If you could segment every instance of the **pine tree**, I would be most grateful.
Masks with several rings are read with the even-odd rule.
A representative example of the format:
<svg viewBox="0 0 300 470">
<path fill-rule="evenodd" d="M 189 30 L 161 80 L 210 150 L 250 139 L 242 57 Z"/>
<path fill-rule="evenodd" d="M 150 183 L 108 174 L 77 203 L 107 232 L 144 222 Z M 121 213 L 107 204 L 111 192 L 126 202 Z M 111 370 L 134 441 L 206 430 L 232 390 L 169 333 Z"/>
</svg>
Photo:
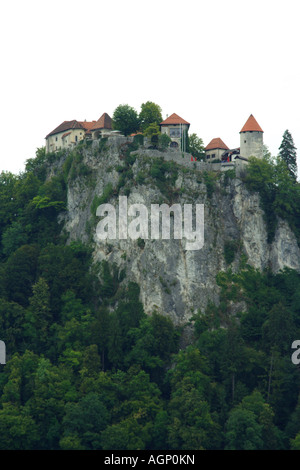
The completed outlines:
<svg viewBox="0 0 300 470">
<path fill-rule="evenodd" d="M 291 133 L 287 130 L 283 133 L 283 138 L 281 144 L 279 148 L 279 156 L 285 161 L 292 176 L 296 179 L 297 175 L 297 162 L 296 147 L 295 147 Z"/>
</svg>

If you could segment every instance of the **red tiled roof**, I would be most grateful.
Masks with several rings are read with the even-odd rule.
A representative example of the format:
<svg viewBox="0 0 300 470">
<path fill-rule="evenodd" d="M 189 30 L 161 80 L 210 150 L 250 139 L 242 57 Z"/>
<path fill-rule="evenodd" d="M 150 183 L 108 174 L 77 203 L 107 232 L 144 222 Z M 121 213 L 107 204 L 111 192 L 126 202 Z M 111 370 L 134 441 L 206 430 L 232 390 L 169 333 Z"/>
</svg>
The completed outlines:
<svg viewBox="0 0 300 470">
<path fill-rule="evenodd" d="M 65 121 L 56 128 L 45 137 L 47 138 L 52 135 L 66 131 L 74 129 L 84 129 L 81 123 L 75 120 L 71 120 L 73 121 Z"/>
<path fill-rule="evenodd" d="M 86 131 L 87 131 L 91 130 L 94 125 L 95 125 L 96 121 L 89 122 L 87 121 L 79 121 L 79 122 Z"/>
<path fill-rule="evenodd" d="M 112 120 L 110 116 L 106 113 L 103 113 L 103 114 L 94 124 L 91 129 L 91 130 L 104 129 L 112 129 Z"/>
<path fill-rule="evenodd" d="M 107 113 L 104 113 L 98 121 L 79 121 L 75 120 L 69 121 L 65 121 L 56 128 L 46 136 L 46 140 L 49 136 L 68 131 L 75 129 L 82 129 L 88 133 L 92 130 L 103 128 L 110 129 L 112 128 L 111 119 Z"/>
<path fill-rule="evenodd" d="M 221 138 L 213 138 L 210 143 L 206 146 L 205 150 L 219 149 L 223 149 L 227 150 L 229 149 L 225 143 L 223 142 Z"/>
<path fill-rule="evenodd" d="M 161 121 L 160 125 L 168 125 L 181 124 L 185 124 L 190 125 L 190 123 L 189 123 L 176 114 L 174 113 L 166 119 L 162 122 Z"/>
<path fill-rule="evenodd" d="M 251 114 L 247 121 L 241 130 L 240 133 L 245 132 L 253 132 L 251 131 L 263 132 L 262 128 L 261 128 L 252 114 Z"/>
</svg>

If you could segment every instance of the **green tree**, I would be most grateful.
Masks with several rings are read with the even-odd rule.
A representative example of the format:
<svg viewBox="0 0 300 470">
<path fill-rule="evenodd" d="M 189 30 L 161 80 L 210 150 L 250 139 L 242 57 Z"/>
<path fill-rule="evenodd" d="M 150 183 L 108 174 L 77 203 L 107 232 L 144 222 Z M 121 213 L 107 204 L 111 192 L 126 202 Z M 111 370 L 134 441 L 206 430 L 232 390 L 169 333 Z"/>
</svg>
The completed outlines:
<svg viewBox="0 0 300 470">
<path fill-rule="evenodd" d="M 245 396 L 241 403 L 232 410 L 226 424 L 226 433 L 225 437 L 226 445 L 225 449 L 238 450 L 278 450 L 282 445 L 281 434 L 278 429 L 273 423 L 274 413 L 271 407 L 265 402 L 261 393 L 255 390 L 251 395 Z"/>
<path fill-rule="evenodd" d="M 198 161 L 200 160 L 204 160 L 205 158 L 205 149 L 203 141 L 200 137 L 198 137 L 196 133 L 193 133 L 189 135 L 189 145 L 187 149 L 187 152 L 191 153 L 193 157 L 195 157 Z"/>
<path fill-rule="evenodd" d="M 16 182 L 14 190 L 15 194 L 15 198 L 17 203 L 19 207 L 19 214 L 22 214 L 23 210 L 25 209 L 27 205 L 38 193 L 39 188 L 41 183 L 37 176 L 35 176 L 32 172 L 28 172 L 21 175 Z"/>
<path fill-rule="evenodd" d="M 218 449 L 221 441 L 220 427 L 214 421 L 210 412 L 208 403 L 203 398 L 197 389 L 190 384 L 185 384 L 185 389 L 179 389 L 175 396 L 171 397 L 168 409 L 170 420 L 170 424 L 168 424 L 168 443 L 171 449 L 190 450 L 209 450 Z"/>
<path fill-rule="evenodd" d="M 3 252 L 7 257 L 14 252 L 18 248 L 28 243 L 28 236 L 22 224 L 18 221 L 14 221 L 11 225 L 7 227 L 2 236 L 2 240 Z"/>
<path fill-rule="evenodd" d="M 23 407 L 32 396 L 34 388 L 34 374 L 37 368 L 39 360 L 39 356 L 28 350 L 23 354 L 15 353 L 6 365 L 5 372 L 7 380 L 3 388 L 3 392 L 1 396 L 1 404 L 10 403 L 17 407 Z"/>
<path fill-rule="evenodd" d="M 124 450 L 135 450 L 148 449 L 153 442 L 153 438 L 157 431 L 157 425 L 163 408 L 163 404 L 160 397 L 161 393 L 157 385 L 151 382 L 149 376 L 137 366 L 132 366 L 125 372 L 118 371 L 111 376 L 111 384 L 117 393 L 117 399 L 112 409 L 112 421 L 102 433 L 101 437 L 103 449 Z"/>
<path fill-rule="evenodd" d="M 9 302 L 4 299 L 0 299 L 0 338 L 5 342 L 7 350 L 12 355 L 16 352 L 21 352 L 24 342 L 24 326 L 25 310 L 22 306 L 15 302 Z"/>
<path fill-rule="evenodd" d="M 84 353 L 82 359 L 82 368 L 80 371 L 81 376 L 96 377 L 97 377 L 101 369 L 101 359 L 98 353 L 98 349 L 97 345 L 93 344 L 91 344 L 85 348 Z"/>
<path fill-rule="evenodd" d="M 90 264 L 90 250 L 81 244 L 74 243 L 67 246 L 61 245 L 56 245 L 52 243 L 42 249 L 38 261 L 38 275 L 46 280 L 51 293 L 50 300 L 50 307 L 53 314 L 55 323 L 58 320 L 63 302 L 62 295 L 71 289 L 75 293 L 76 297 L 81 299 L 85 304 L 91 302 L 95 276 L 88 271 Z"/>
<path fill-rule="evenodd" d="M 169 318 L 154 312 L 151 316 L 147 316 L 141 320 L 138 328 L 134 328 L 129 331 L 129 334 L 132 339 L 133 344 L 128 354 L 125 358 L 125 364 L 139 364 L 146 372 L 150 374 L 151 380 L 161 385 L 164 379 L 165 372 L 165 368 L 170 365 L 172 354 L 177 353 L 179 335 L 172 322 Z"/>
<path fill-rule="evenodd" d="M 91 330 L 91 341 L 97 345 L 101 359 L 101 365 L 103 372 L 106 368 L 108 346 L 110 343 L 109 336 L 111 325 L 111 319 L 109 311 L 107 307 L 103 306 L 98 309 L 98 310 L 94 319 Z"/>
<path fill-rule="evenodd" d="M 297 158 L 296 149 L 291 133 L 287 130 L 283 133 L 283 138 L 281 144 L 279 148 L 279 155 L 285 162 L 286 163 L 290 173 L 292 177 L 296 179 L 297 177 Z"/>
<path fill-rule="evenodd" d="M 269 160 L 272 159 L 272 156 L 270 151 L 267 145 L 263 144 L 263 158 L 265 158 Z"/>
<path fill-rule="evenodd" d="M 290 443 L 291 449 L 292 450 L 300 450 L 300 433 L 298 433 L 294 439 L 291 439 Z"/>
<path fill-rule="evenodd" d="M 158 127 L 163 120 L 162 115 L 162 111 L 159 105 L 155 104 L 154 102 L 148 101 L 147 102 L 142 104 L 141 106 L 141 110 L 139 116 L 140 124 L 142 132 L 143 132 L 148 128 L 150 124 L 157 124 Z"/>
<path fill-rule="evenodd" d="M 163 133 L 158 136 L 158 145 L 160 149 L 164 150 L 168 148 L 170 143 L 171 143 L 171 138 L 165 133 Z"/>
<path fill-rule="evenodd" d="M 26 172 L 31 172 L 36 176 L 43 182 L 46 176 L 46 164 L 47 160 L 46 147 L 39 147 L 41 148 L 37 148 L 35 158 L 33 158 L 26 160 Z"/>
<path fill-rule="evenodd" d="M 245 344 L 243 339 L 241 335 L 241 331 L 239 326 L 236 322 L 232 321 L 229 326 L 226 333 L 225 339 L 222 350 L 223 364 L 222 369 L 224 374 L 224 378 L 229 387 L 230 385 L 230 392 L 232 403 L 234 403 L 236 399 L 236 381 L 239 371 L 242 367 L 247 361 L 246 357 Z"/>
<path fill-rule="evenodd" d="M 150 139 L 152 144 L 153 144 L 156 146 L 158 145 L 160 133 L 159 126 L 158 127 L 157 123 L 150 123 L 146 129 L 144 131 L 144 135 Z"/>
<path fill-rule="evenodd" d="M 166 377 L 170 388 L 170 398 L 167 407 L 169 417 L 168 432 L 168 442 L 171 449 L 192 449 L 196 450 L 205 449 L 216 449 L 220 447 L 222 439 L 221 429 L 219 425 L 217 417 L 212 415 L 210 405 L 214 395 L 214 388 L 210 382 L 210 376 L 211 372 L 207 358 L 202 355 L 197 347 L 191 345 L 177 354 L 173 356 L 174 365 L 168 372 Z"/>
<path fill-rule="evenodd" d="M 35 352 L 39 353 L 47 349 L 47 344 L 49 348 L 49 330 L 51 325 L 52 317 L 50 306 L 50 296 L 48 284 L 43 278 L 39 278 L 39 280 L 33 285 L 32 290 L 33 295 L 29 300 L 29 306 L 26 313 L 25 334 L 31 347 L 35 346 Z"/>
<path fill-rule="evenodd" d="M 60 443 L 61 449 L 70 448 L 70 437 L 72 437 L 72 441 L 76 443 L 76 448 L 87 450 L 98 450 L 102 448 L 101 443 L 101 433 L 109 423 L 110 419 L 110 414 L 99 395 L 93 392 L 91 392 L 77 402 L 73 403 L 69 402 L 66 406 L 65 415 L 63 419 L 63 434 Z"/>
<path fill-rule="evenodd" d="M 71 349 L 78 351 L 80 351 L 89 344 L 91 339 L 92 325 L 94 321 L 91 309 L 82 303 L 81 299 L 76 298 L 75 294 L 72 290 L 68 290 L 65 294 L 62 295 L 61 321 L 53 326 L 52 331 L 55 332 L 55 338 L 56 344 L 52 347 L 58 354 L 62 354 L 63 351 Z"/>
<path fill-rule="evenodd" d="M 8 300 L 17 302 L 26 307 L 28 306 L 29 301 L 32 291 L 32 286 L 36 279 L 37 262 L 39 251 L 39 246 L 35 245 L 23 245 L 10 255 L 5 266 L 5 289 Z"/>
<path fill-rule="evenodd" d="M 37 427 L 39 436 L 38 445 L 38 449 L 58 449 L 60 436 L 62 431 L 62 420 L 65 413 L 66 403 L 76 401 L 77 395 L 73 382 L 72 372 L 69 369 L 51 364 L 50 360 L 42 357 L 39 360 L 32 378 L 33 382 L 33 391 L 29 400 L 27 401 L 26 406 L 35 422 Z"/>
<path fill-rule="evenodd" d="M 0 177 L 0 233 L 3 234 L 6 226 L 11 224 L 12 222 L 16 220 L 16 217 L 19 212 L 19 208 L 16 200 L 15 187 L 19 177 L 16 176 L 9 172 L 1 172 Z"/>
<path fill-rule="evenodd" d="M 289 418 L 287 425 L 284 431 L 285 431 L 285 436 L 289 439 L 293 439 L 297 437 L 297 435 L 299 436 L 297 440 L 298 441 L 299 441 L 300 433 L 300 396 L 299 394 L 297 403 L 294 409 L 290 415 Z"/>
<path fill-rule="evenodd" d="M 263 449 L 262 426 L 258 423 L 254 414 L 252 411 L 238 407 L 232 411 L 226 424 L 225 441 L 225 450 L 259 450 Z"/>
<path fill-rule="evenodd" d="M 101 436 L 102 448 L 105 450 L 144 450 L 146 446 L 147 433 L 143 432 L 144 431 L 141 426 L 138 419 L 131 416 L 117 423 L 107 426 L 105 430 L 103 431 Z"/>
<path fill-rule="evenodd" d="M 113 128 L 122 132 L 126 136 L 137 131 L 139 128 L 139 119 L 137 111 L 132 107 L 127 104 L 119 105 L 114 111 L 112 120 L 113 124 Z"/>
<path fill-rule="evenodd" d="M 18 408 L 9 403 L 5 403 L 0 411 L 0 433 L 1 437 L 0 444 L 0 450 L 29 450 L 35 448 L 38 441 L 38 433 L 37 426 L 25 407 Z"/>
<path fill-rule="evenodd" d="M 263 339 L 266 346 L 269 350 L 275 349 L 282 354 L 287 354 L 289 350 L 295 334 L 295 327 L 292 315 L 290 311 L 286 308 L 284 304 L 280 302 L 280 303 L 274 305 L 268 314 L 267 318 L 263 326 Z"/>
</svg>

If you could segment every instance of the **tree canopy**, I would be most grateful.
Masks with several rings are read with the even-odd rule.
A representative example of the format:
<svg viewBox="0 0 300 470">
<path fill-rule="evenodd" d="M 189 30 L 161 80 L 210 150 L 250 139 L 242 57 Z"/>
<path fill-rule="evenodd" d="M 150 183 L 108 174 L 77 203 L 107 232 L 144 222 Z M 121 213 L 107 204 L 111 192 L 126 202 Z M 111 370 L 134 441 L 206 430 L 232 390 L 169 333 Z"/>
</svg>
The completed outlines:
<svg viewBox="0 0 300 470">
<path fill-rule="evenodd" d="M 141 131 L 144 132 L 149 126 L 150 125 L 155 123 L 158 127 L 163 120 L 162 115 L 162 111 L 159 105 L 156 104 L 150 101 L 146 101 L 148 102 L 142 104 L 141 106 L 141 110 L 139 116 Z"/>
<path fill-rule="evenodd" d="M 143 450 L 209 450 L 300 449 L 300 373 L 291 360 L 291 342 L 300 336 L 300 273 L 289 268 L 276 272 L 254 270 L 243 253 L 233 267 L 232 252 L 216 278 L 220 302 L 210 302 L 183 325 L 176 326 L 162 309 L 154 308 L 150 315 L 146 315 L 140 296 L 140 286 L 128 277 L 125 270 L 108 258 L 100 263 L 93 261 L 91 245 L 78 240 L 68 243 L 59 223 L 67 200 L 67 186 L 77 178 L 89 183 L 90 173 L 83 170 L 80 146 L 75 153 L 62 154 L 58 173 L 53 172 L 50 162 L 60 157 L 38 151 L 36 160 L 29 161 L 24 174 L 0 173 L 1 244 L 0 249 L 0 339 L 6 343 L 7 363 L 0 366 L 0 450 Z M 299 240 L 300 230 L 299 220 L 300 200 L 299 186 L 281 157 L 273 160 L 266 154 L 264 159 L 251 159 L 242 182 L 251 191 L 259 192 L 271 240 L 275 233 L 277 216 L 287 220 Z M 174 197 L 173 189 L 178 177 L 178 168 L 171 162 L 155 159 L 148 173 L 163 196 Z M 132 181 L 133 155 L 126 154 L 121 171 Z M 115 191 L 108 185 L 101 196 L 105 199 L 123 189 L 122 180 Z"/>
<path fill-rule="evenodd" d="M 189 135 L 188 142 L 188 147 L 187 151 L 192 154 L 192 156 L 196 158 L 198 160 L 204 160 L 205 158 L 205 149 L 203 141 L 200 137 L 198 137 L 196 133 L 193 133 Z"/>
<path fill-rule="evenodd" d="M 122 132 L 126 136 L 139 130 L 140 122 L 138 114 L 136 110 L 132 107 L 127 104 L 123 104 L 118 106 L 115 110 L 113 114 L 112 120 L 113 124 L 113 128 Z"/>
</svg>

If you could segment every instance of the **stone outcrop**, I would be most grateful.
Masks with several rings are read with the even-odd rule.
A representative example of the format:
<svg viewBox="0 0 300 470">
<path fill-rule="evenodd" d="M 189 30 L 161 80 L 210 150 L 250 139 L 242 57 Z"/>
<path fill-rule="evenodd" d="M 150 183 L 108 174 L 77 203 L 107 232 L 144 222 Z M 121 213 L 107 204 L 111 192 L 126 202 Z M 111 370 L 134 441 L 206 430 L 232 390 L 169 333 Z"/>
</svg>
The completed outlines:
<svg viewBox="0 0 300 470">
<path fill-rule="evenodd" d="M 204 309 L 209 301 L 219 302 L 219 289 L 216 283 L 216 275 L 229 267 L 224 256 L 225 243 L 231 243 L 236 247 L 234 259 L 230 265 L 233 270 L 238 269 L 241 254 L 246 255 L 249 264 L 260 270 L 270 267 L 275 273 L 286 266 L 300 271 L 300 252 L 295 236 L 285 221 L 279 220 L 273 244 L 269 245 L 267 241 L 267 233 L 258 193 L 250 194 L 240 179 L 228 177 L 223 173 L 216 174 L 213 184 L 213 190 L 209 191 L 203 172 L 176 164 L 176 180 L 173 187 L 172 200 L 168 201 L 166 194 L 162 194 L 151 173 L 151 168 L 156 158 L 165 154 L 154 151 L 152 156 L 138 149 L 131 153 L 136 158 L 132 165 L 130 178 L 117 190 L 122 170 L 125 166 L 124 151 L 126 140 L 110 139 L 106 145 L 106 150 L 98 153 L 96 147 L 83 149 L 83 164 L 90 169 L 89 180 L 80 176 L 68 183 L 68 209 L 63 219 L 64 228 L 68 233 L 69 241 L 79 239 L 84 242 L 92 241 L 94 262 L 106 260 L 117 265 L 121 269 L 126 269 L 126 282 L 131 279 L 139 284 L 141 291 L 141 297 L 146 313 L 151 313 L 155 310 L 170 316 L 176 324 L 184 324 L 198 309 Z M 119 194 L 127 194 L 128 204 L 143 203 L 150 211 L 151 204 L 157 203 L 204 204 L 204 247 L 199 250 L 189 251 L 185 250 L 185 240 L 154 240 L 148 239 L 142 244 L 135 240 L 98 240 L 96 236 L 96 225 L 98 218 L 92 217 L 91 206 L 95 196 L 102 196 L 108 184 L 112 189 L 107 201 L 117 207 Z M 143 183 L 139 177 L 142 173 Z"/>
</svg>

